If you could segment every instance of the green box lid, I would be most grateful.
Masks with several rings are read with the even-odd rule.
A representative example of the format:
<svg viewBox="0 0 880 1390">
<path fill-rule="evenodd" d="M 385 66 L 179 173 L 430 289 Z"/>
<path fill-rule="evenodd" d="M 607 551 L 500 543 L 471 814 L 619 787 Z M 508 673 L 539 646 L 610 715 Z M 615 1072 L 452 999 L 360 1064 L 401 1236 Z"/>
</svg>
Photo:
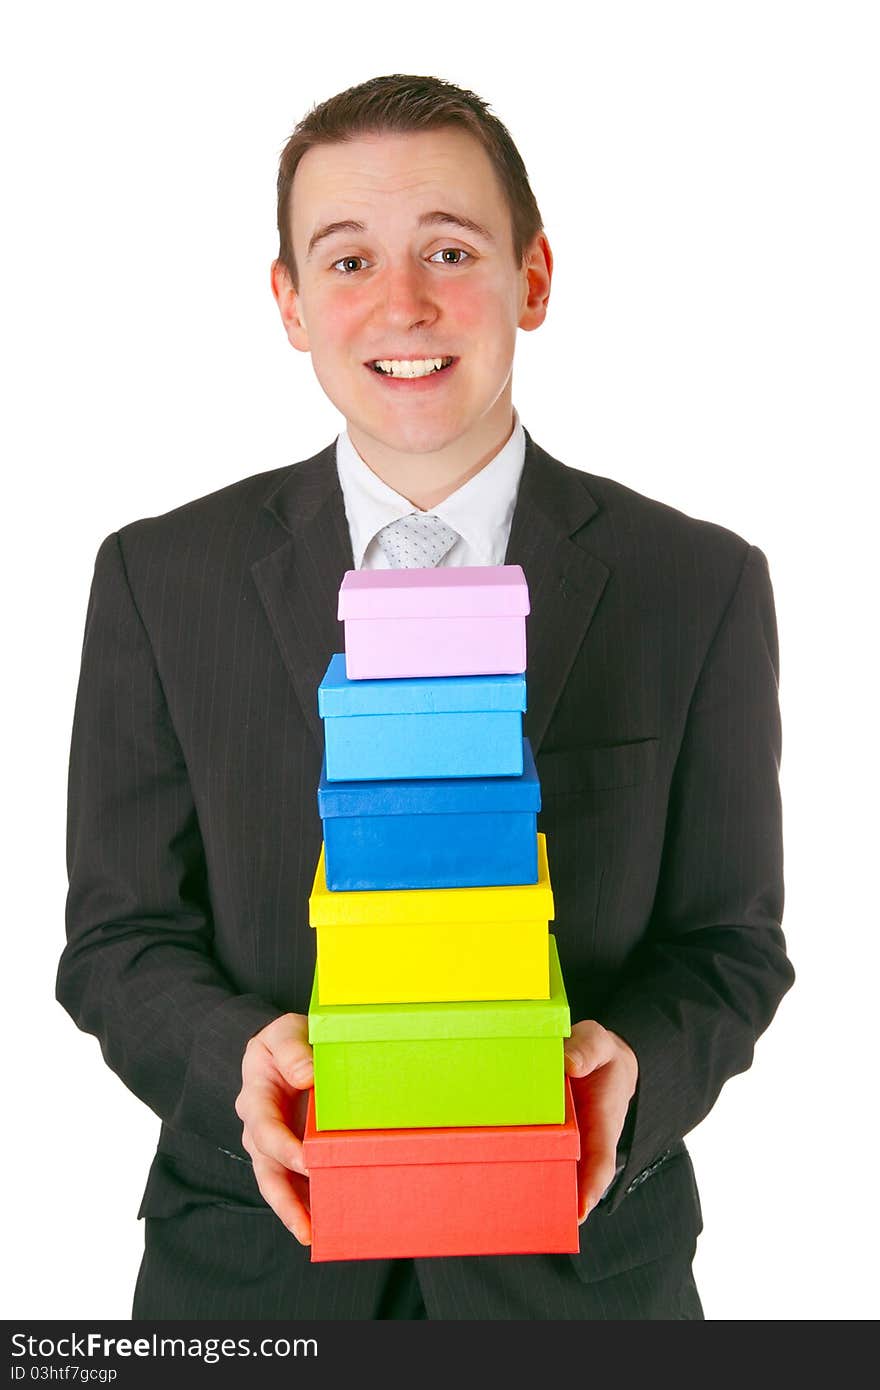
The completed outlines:
<svg viewBox="0 0 880 1390">
<path fill-rule="evenodd" d="M 308 1015 L 310 1043 L 393 1041 L 442 1038 L 568 1037 L 570 1033 L 570 1014 L 554 935 L 548 933 L 550 996 L 547 1000 L 518 1000 L 341 1005 L 319 1005 L 318 1000 L 318 973 L 316 968 Z"/>
</svg>

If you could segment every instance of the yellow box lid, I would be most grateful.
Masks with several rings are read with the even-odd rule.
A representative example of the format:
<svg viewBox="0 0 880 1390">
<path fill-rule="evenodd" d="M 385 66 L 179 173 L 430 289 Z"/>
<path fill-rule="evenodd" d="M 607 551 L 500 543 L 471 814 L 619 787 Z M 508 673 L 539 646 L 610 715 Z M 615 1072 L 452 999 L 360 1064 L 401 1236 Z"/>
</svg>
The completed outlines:
<svg viewBox="0 0 880 1390">
<path fill-rule="evenodd" d="M 309 905 L 309 922 L 312 927 L 411 923 L 415 925 L 456 922 L 553 921 L 554 907 L 544 833 L 537 833 L 538 881 L 534 884 L 455 888 L 346 891 L 329 891 L 326 884 L 324 847 L 322 843 Z"/>
</svg>

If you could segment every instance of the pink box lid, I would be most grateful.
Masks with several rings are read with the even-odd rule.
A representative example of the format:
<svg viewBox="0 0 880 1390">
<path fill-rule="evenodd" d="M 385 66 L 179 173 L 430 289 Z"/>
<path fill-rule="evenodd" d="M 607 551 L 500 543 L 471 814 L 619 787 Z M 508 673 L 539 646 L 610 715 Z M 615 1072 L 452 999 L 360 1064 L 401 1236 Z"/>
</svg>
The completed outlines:
<svg viewBox="0 0 880 1390">
<path fill-rule="evenodd" d="M 565 1074 L 565 1121 L 561 1124 L 512 1126 L 319 1131 L 315 1128 L 314 1091 L 310 1092 L 303 1138 L 304 1156 L 308 1167 L 346 1167 L 426 1163 L 559 1160 L 577 1160 L 580 1155 L 580 1138 L 569 1077 Z"/>
<path fill-rule="evenodd" d="M 521 565 L 502 565 L 347 571 L 340 586 L 337 617 L 341 620 L 354 619 L 469 617 L 503 617 L 529 614 L 530 607 L 527 583 Z"/>
</svg>

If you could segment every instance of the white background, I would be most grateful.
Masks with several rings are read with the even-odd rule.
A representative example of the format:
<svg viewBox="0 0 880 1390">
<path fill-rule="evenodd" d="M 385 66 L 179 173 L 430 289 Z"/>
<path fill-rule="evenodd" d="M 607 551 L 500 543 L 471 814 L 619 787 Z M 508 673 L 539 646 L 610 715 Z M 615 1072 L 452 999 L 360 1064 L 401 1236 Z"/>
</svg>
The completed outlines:
<svg viewBox="0 0 880 1390">
<path fill-rule="evenodd" d="M 689 1138 L 706 1219 L 695 1268 L 708 1319 L 873 1318 L 877 1142 L 874 1051 L 877 1005 L 876 637 L 878 294 L 878 9 L 870 3 L 730 3 L 461 4 L 95 3 L 21 5 L 2 43 L 3 162 L 4 514 L 5 780 L 4 1114 L 6 1318 L 127 1318 L 143 1240 L 136 1213 L 159 1126 L 54 1001 L 54 974 L 64 937 L 66 764 L 87 597 L 97 546 L 110 531 L 259 471 L 294 463 L 331 441 L 343 422 L 314 379 L 308 357 L 288 347 L 270 292 L 277 158 L 292 127 L 311 105 L 367 77 L 398 71 L 437 75 L 477 91 L 508 126 L 526 162 L 556 260 L 549 316 L 539 332 L 519 335 L 513 397 L 524 425 L 550 454 L 736 531 L 768 554 L 780 629 L 788 943 L 798 976 L 747 1073 L 729 1082 L 711 1115 Z"/>
</svg>

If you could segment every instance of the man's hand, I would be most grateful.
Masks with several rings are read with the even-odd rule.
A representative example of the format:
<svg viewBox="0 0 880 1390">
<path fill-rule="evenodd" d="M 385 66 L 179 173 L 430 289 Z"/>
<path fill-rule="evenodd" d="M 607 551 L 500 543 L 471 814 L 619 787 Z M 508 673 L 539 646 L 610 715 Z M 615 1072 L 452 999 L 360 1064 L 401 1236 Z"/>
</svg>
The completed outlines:
<svg viewBox="0 0 880 1390">
<path fill-rule="evenodd" d="M 307 1170 L 304 1165 L 301 1139 L 304 1130 L 309 1091 L 314 1080 L 312 1050 L 308 1042 L 308 1017 L 291 1012 L 273 1021 L 248 1041 L 242 1064 L 242 1087 L 234 1106 L 243 1124 L 242 1146 L 252 1159 L 254 1172 L 261 1195 L 287 1228 L 302 1245 L 311 1245 L 311 1229 Z"/>
<path fill-rule="evenodd" d="M 635 1053 L 624 1040 L 595 1021 L 590 1020 L 573 1024 L 571 1035 L 564 1043 L 565 1070 L 572 1080 L 572 1090 L 580 1133 L 581 1155 L 578 1164 L 578 1223 L 582 1224 L 613 1180 L 616 1168 L 616 1149 L 625 1121 L 630 1100 L 635 1092 L 639 1070 Z"/>
</svg>

